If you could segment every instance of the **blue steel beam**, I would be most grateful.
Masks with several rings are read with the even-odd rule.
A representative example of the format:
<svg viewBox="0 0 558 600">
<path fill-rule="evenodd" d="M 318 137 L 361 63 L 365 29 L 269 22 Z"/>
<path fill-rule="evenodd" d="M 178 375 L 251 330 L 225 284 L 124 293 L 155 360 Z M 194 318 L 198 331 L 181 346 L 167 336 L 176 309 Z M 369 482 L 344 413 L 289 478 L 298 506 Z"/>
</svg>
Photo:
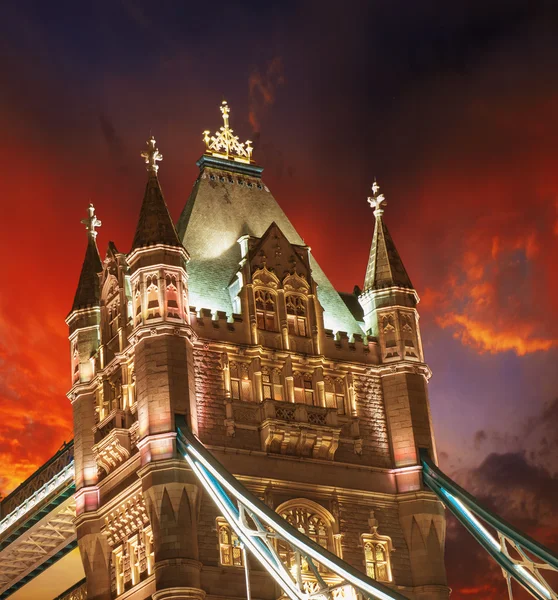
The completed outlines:
<svg viewBox="0 0 558 600">
<path fill-rule="evenodd" d="M 558 558 L 544 546 L 518 530 L 483 506 L 472 496 L 441 471 L 430 458 L 427 450 L 421 450 L 421 462 L 423 469 L 423 481 L 438 497 L 508 575 L 519 583 L 537 600 L 554 600 L 558 597 L 540 573 L 538 569 L 546 569 L 558 571 Z M 501 542 L 490 533 L 479 519 L 491 526 L 514 548 L 523 555 L 523 559 L 515 560 L 511 558 L 505 547 L 505 542 Z M 526 550 L 542 563 L 537 564 L 525 554 Z"/>
<path fill-rule="evenodd" d="M 302 590 L 294 578 L 284 566 L 271 544 L 265 542 L 273 535 L 289 543 L 293 549 L 307 559 L 311 568 L 313 559 L 343 579 L 343 583 L 338 585 L 350 585 L 366 597 L 381 600 L 407 600 L 405 596 L 394 590 L 371 579 L 300 532 L 251 493 L 227 471 L 189 430 L 183 418 L 177 415 L 178 446 L 180 451 L 208 493 L 222 512 L 241 541 L 266 569 L 292 600 L 303 600 L 311 596 Z M 256 530 L 246 521 L 246 512 L 256 526 Z M 274 534 L 269 533 L 268 527 L 272 528 Z M 329 595 L 326 589 L 323 595 Z"/>
</svg>

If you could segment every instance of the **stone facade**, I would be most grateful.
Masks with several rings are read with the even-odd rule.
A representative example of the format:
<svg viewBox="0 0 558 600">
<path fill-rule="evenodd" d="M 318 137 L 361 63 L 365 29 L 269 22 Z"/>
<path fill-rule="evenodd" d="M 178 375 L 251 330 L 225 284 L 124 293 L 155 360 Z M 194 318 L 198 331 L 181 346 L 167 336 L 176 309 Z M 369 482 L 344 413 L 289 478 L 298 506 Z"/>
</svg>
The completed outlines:
<svg viewBox="0 0 558 600">
<path fill-rule="evenodd" d="M 383 222 L 378 217 L 365 289 L 359 298 L 363 314 L 353 314 L 333 288 L 261 180 L 261 169 L 249 163 L 205 155 L 200 162 L 200 175 L 176 231 L 168 214 L 157 176 L 158 153 L 153 139 L 145 155 L 149 177 L 132 251 L 122 255 L 112 243 L 102 264 L 90 258 L 96 223 L 89 227 L 89 245 L 73 309 L 69 316 L 73 385 L 69 393 L 75 416 L 76 533 L 86 575 L 87 597 L 91 600 L 128 599 L 217 599 L 246 597 L 244 572 L 226 523 L 176 450 L 175 415 L 182 415 L 207 448 L 252 492 L 353 566 L 413 599 L 448 598 L 443 559 L 445 524 L 442 505 L 422 485 L 417 449 L 435 451 L 427 398 L 428 367 L 424 364 L 416 308 L 418 298 L 409 281 L 389 280 L 390 274 L 401 274 L 401 259 L 390 272 L 395 249 Z M 273 600 L 283 594 L 254 560 L 250 561 L 252 597 Z M 232 232 L 235 243 L 224 248 L 208 247 L 206 240 L 217 233 L 224 239 Z M 199 303 L 207 289 L 208 306 L 191 306 L 190 291 Z M 342 321 L 350 331 L 333 332 L 328 324 Z M 88 295 L 93 268 L 99 287 Z M 288 549 L 277 549 L 286 562 L 291 561 Z M 312 575 L 305 573 L 305 585 L 312 589 Z M 382 275 L 381 286 L 373 280 L 376 271 Z M 251 200 L 253 217 L 245 212 Z"/>
</svg>

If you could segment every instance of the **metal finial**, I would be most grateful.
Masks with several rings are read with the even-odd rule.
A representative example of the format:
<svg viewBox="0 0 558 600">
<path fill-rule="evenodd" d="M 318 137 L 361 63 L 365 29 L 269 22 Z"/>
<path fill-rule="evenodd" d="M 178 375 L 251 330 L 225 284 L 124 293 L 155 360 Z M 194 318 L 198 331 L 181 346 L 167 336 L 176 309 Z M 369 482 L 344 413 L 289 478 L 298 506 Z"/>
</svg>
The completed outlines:
<svg viewBox="0 0 558 600">
<path fill-rule="evenodd" d="M 88 209 L 88 218 L 81 220 L 81 221 L 86 227 L 89 236 L 95 239 L 98 233 L 95 229 L 101 226 L 101 221 L 97 217 L 95 213 L 95 209 L 92 203 L 90 203 Z"/>
<path fill-rule="evenodd" d="M 141 157 L 144 158 L 145 162 L 147 166 L 146 168 L 150 175 L 157 176 L 157 174 L 159 167 L 156 163 L 162 161 L 163 156 L 160 152 L 156 146 L 156 140 L 152 135 L 147 142 L 148 149 L 141 153 Z"/>
<path fill-rule="evenodd" d="M 223 101 L 220 107 L 224 124 L 220 128 L 214 135 L 210 136 L 209 130 L 203 131 L 203 140 L 206 145 L 206 153 L 212 156 L 249 164 L 252 162 L 251 155 L 253 150 L 250 139 L 240 144 L 238 136 L 233 135 L 233 130 L 230 126 L 229 121 L 230 109 L 226 100 Z"/>
<path fill-rule="evenodd" d="M 374 214 L 377 218 L 382 215 L 384 211 L 384 207 L 387 205 L 384 194 L 379 193 L 380 187 L 375 179 L 373 183 L 371 188 L 373 193 L 373 197 L 368 197 L 367 201 L 374 210 Z"/>
</svg>

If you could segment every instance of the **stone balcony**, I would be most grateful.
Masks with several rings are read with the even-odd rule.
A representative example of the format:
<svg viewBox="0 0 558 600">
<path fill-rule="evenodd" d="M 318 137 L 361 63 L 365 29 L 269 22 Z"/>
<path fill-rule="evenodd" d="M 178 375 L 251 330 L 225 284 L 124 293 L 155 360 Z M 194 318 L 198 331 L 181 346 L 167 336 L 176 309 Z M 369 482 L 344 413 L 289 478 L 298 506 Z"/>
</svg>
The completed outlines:
<svg viewBox="0 0 558 600">
<path fill-rule="evenodd" d="M 118 409 L 114 409 L 109 414 L 102 422 L 98 424 L 94 432 L 95 438 L 95 445 L 92 447 L 101 476 L 108 474 L 130 457 L 135 445 L 134 435 L 136 431 L 137 421 L 135 416 L 128 411 Z"/>
<path fill-rule="evenodd" d="M 321 459 L 332 460 L 338 447 L 341 428 L 338 423 L 338 417 L 336 409 L 280 401 L 266 400 L 257 405 L 235 402 L 232 407 L 234 425 L 240 427 L 257 428 L 260 433 L 262 448 L 266 452 Z"/>
</svg>

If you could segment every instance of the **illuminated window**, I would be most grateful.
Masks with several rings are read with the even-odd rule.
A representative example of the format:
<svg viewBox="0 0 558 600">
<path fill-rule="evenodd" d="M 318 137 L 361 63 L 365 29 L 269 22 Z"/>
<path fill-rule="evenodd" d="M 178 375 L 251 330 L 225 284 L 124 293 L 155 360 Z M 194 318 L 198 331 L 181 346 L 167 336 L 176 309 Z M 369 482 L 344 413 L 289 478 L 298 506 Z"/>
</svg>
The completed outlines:
<svg viewBox="0 0 558 600">
<path fill-rule="evenodd" d="M 270 331 L 277 331 L 276 304 L 276 297 L 274 293 L 262 290 L 256 290 L 255 293 L 257 328 Z"/>
<path fill-rule="evenodd" d="M 325 377 L 324 380 L 325 397 L 326 401 L 326 407 L 336 409 L 338 414 L 345 414 L 345 384 L 342 378 L 337 378 L 334 380 L 330 377 Z"/>
<path fill-rule="evenodd" d="M 165 273 L 166 290 L 166 294 L 167 316 L 173 318 L 180 318 L 180 314 L 178 300 L 178 290 L 177 275 L 174 273 Z"/>
<path fill-rule="evenodd" d="M 249 372 L 248 365 L 244 363 L 230 362 L 229 368 L 230 370 L 231 392 L 231 396 L 233 400 L 246 401 L 252 401 L 252 383 L 249 377 Z"/>
<path fill-rule="evenodd" d="M 330 552 L 337 553 L 339 549 L 335 547 L 333 531 L 333 517 L 322 507 L 310 501 L 293 500 L 279 507 L 277 512 L 299 531 Z M 284 564 L 296 575 L 296 553 L 288 543 L 281 540 L 277 544 L 277 549 L 280 557 Z M 311 571 L 306 560 L 301 557 L 301 573 L 310 575 Z M 327 571 L 319 562 L 317 566 L 319 571 Z"/>
<path fill-rule="evenodd" d="M 150 319 L 160 317 L 159 295 L 158 280 L 158 273 L 154 273 L 146 275 L 147 310 L 147 319 Z"/>
<path fill-rule="evenodd" d="M 108 306 L 107 311 L 108 335 L 109 340 L 116 336 L 118 332 L 119 310 L 119 304 L 117 300 L 115 300 Z"/>
<path fill-rule="evenodd" d="M 270 399 L 280 401 L 284 400 L 284 393 L 280 370 L 276 369 L 270 369 L 265 366 L 262 370 L 262 377 L 263 399 L 266 400 Z"/>
<path fill-rule="evenodd" d="M 236 533 L 231 528 L 227 521 L 222 517 L 218 517 L 216 521 L 219 541 L 220 557 L 220 564 L 224 566 L 234 566 L 243 567 L 243 560 L 242 549 Z"/>
<path fill-rule="evenodd" d="M 365 560 L 366 572 L 367 576 L 375 580 L 383 582 L 387 582 L 391 581 L 391 571 L 390 567 L 388 546 L 387 542 L 370 539 L 368 541 L 363 535 L 363 543 Z"/>
<path fill-rule="evenodd" d="M 124 547 L 120 546 L 112 551 L 112 561 L 114 572 L 114 578 L 116 590 L 116 594 L 119 595 L 124 592 L 124 567 L 123 548 Z"/>
<path fill-rule="evenodd" d="M 288 326 L 289 334 L 293 335 L 306 336 L 308 335 L 308 330 L 306 312 L 306 302 L 301 296 L 288 295 L 286 298 L 286 305 Z"/>
<path fill-rule="evenodd" d="M 314 404 L 314 392 L 312 379 L 312 375 L 309 373 L 305 373 L 295 372 L 293 375 L 295 398 L 295 402 L 312 405 Z"/>
</svg>

